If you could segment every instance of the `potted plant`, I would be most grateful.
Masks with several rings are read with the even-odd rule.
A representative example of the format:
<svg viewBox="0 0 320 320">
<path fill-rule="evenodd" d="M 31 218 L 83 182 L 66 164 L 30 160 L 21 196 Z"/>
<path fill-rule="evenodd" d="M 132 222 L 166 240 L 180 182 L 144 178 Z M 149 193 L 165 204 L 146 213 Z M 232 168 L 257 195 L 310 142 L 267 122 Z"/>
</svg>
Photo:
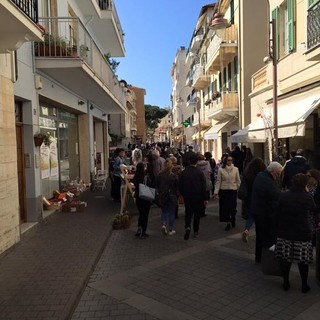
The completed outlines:
<svg viewBox="0 0 320 320">
<path fill-rule="evenodd" d="M 49 135 L 44 134 L 40 133 L 36 133 L 34 136 L 34 142 L 36 147 L 40 147 L 42 144 L 43 142 L 45 145 L 49 145 L 50 143 L 50 139 Z"/>
<path fill-rule="evenodd" d="M 68 54 L 68 44 L 65 38 L 64 37 L 56 36 L 48 33 L 44 35 L 44 41 L 42 42 L 37 42 L 35 45 L 35 55 L 40 57 L 47 56 L 67 56 Z"/>
</svg>

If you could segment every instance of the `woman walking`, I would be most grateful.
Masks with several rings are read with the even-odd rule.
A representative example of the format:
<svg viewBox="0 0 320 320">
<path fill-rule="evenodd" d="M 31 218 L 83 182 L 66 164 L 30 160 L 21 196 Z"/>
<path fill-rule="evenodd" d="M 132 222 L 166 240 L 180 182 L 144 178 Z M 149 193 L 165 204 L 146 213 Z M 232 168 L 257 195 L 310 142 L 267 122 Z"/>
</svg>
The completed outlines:
<svg viewBox="0 0 320 320">
<path fill-rule="evenodd" d="M 148 219 L 151 203 L 150 201 L 139 198 L 139 184 L 146 183 L 149 187 L 151 183 L 151 181 L 147 174 L 146 173 L 145 165 L 143 162 L 139 162 L 136 167 L 135 175 L 134 176 L 133 181 L 135 188 L 135 192 L 136 204 L 139 212 L 138 225 L 138 229 L 136 233 L 136 236 L 142 238 L 140 239 L 144 239 L 148 237 L 148 235 L 146 232 L 148 223 Z"/>
<path fill-rule="evenodd" d="M 173 163 L 169 158 L 165 160 L 163 169 L 159 174 L 156 179 L 156 185 L 157 191 L 159 195 L 161 211 L 161 221 L 162 225 L 161 232 L 165 235 L 173 235 L 177 232 L 173 228 L 175 219 L 175 215 L 176 207 L 178 203 L 178 179 L 177 175 L 172 172 L 173 168 Z M 167 221 L 169 225 L 169 231 L 167 225 Z"/>
<path fill-rule="evenodd" d="M 293 176 L 292 181 L 292 186 L 289 191 L 281 195 L 279 201 L 277 215 L 277 238 L 275 252 L 277 258 L 281 259 L 281 263 L 283 274 L 283 288 L 286 292 L 290 288 L 289 275 L 291 264 L 295 261 L 298 265 L 302 285 L 300 290 L 304 293 L 309 291 L 308 279 L 309 265 L 313 260 L 312 233 L 313 229 L 312 224 L 312 211 L 317 209 L 312 197 L 307 192 L 308 176 L 300 173 Z"/>
<path fill-rule="evenodd" d="M 211 179 L 212 170 L 209 162 L 205 160 L 205 157 L 199 151 L 197 154 L 197 158 L 198 160 L 196 166 L 201 171 L 202 171 L 205 177 L 206 181 L 206 187 L 207 199 L 210 199 L 210 193 L 213 188 L 212 182 Z M 202 217 L 206 217 L 207 215 L 205 212 L 206 209 L 203 205 L 202 210 L 201 218 Z"/>
<path fill-rule="evenodd" d="M 232 162 L 233 160 L 231 156 L 223 157 L 222 167 L 219 168 L 216 182 L 215 186 L 214 197 L 218 197 L 216 196 L 219 195 L 219 218 L 220 222 L 226 222 L 227 224 L 225 228 L 226 231 L 230 231 L 231 227 L 235 228 L 235 217 L 237 210 L 237 191 L 240 185 L 240 179 L 239 172 L 238 168 L 234 166 Z"/>
<path fill-rule="evenodd" d="M 245 229 L 242 234 L 242 239 L 244 242 L 248 242 L 249 232 L 249 231 L 253 224 L 254 219 L 253 218 L 253 214 L 251 211 L 251 203 L 252 189 L 254 181 L 258 173 L 265 170 L 266 166 L 261 158 L 254 158 L 247 166 L 244 172 L 242 179 L 244 178 L 247 189 L 247 196 L 243 201 L 243 209 L 247 214 L 247 218 L 245 226 Z"/>
</svg>

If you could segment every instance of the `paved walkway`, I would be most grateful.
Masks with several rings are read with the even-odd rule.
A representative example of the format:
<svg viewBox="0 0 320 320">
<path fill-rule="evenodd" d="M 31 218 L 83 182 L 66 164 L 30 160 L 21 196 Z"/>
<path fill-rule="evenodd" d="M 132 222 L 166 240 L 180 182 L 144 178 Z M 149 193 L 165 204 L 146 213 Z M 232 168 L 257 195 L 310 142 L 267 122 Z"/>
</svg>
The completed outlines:
<svg viewBox="0 0 320 320">
<path fill-rule="evenodd" d="M 281 290 L 281 278 L 263 276 L 258 266 L 254 265 L 254 242 L 252 237 L 248 245 L 242 243 L 240 239 L 243 223 L 240 218 L 236 228 L 226 233 L 223 226 L 218 222 L 216 201 L 211 201 L 208 210 L 208 217 L 201 219 L 200 234 L 198 239 L 183 240 L 183 207 L 180 208 L 180 217 L 176 222 L 177 235 L 169 237 L 161 235 L 159 227 L 159 208 L 153 208 L 150 215 L 149 230 L 150 238 L 145 240 L 136 239 L 134 235 L 137 218 L 135 214 L 132 229 L 112 231 L 110 224 L 113 215 L 118 212 L 119 205 L 109 200 L 106 192 L 87 192 L 86 196 L 89 204 L 85 213 L 55 213 L 48 220 L 22 239 L 19 244 L 0 257 L 0 319 L 46 319 L 50 320 L 73 319 L 107 320 L 196 319 L 302 319 L 318 319 L 320 312 L 320 289 L 315 282 L 314 269 L 310 273 L 311 292 L 303 295 L 300 291 L 300 281 L 296 268 L 292 271 L 291 288 L 287 293 Z M 130 212 L 136 213 L 135 206 L 130 206 Z"/>
</svg>

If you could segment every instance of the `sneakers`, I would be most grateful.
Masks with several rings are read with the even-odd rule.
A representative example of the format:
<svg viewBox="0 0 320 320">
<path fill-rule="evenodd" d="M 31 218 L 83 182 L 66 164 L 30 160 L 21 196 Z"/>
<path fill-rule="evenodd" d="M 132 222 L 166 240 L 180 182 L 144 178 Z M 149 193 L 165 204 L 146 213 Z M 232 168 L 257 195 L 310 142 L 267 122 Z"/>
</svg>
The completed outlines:
<svg viewBox="0 0 320 320">
<path fill-rule="evenodd" d="M 174 230 L 172 230 L 168 232 L 168 235 L 171 236 L 176 234 L 176 231 Z"/>
<path fill-rule="evenodd" d="M 198 232 L 194 232 L 194 237 L 196 240 L 199 236 L 199 233 Z"/>
<path fill-rule="evenodd" d="M 164 235 L 168 235 L 168 233 L 166 225 L 163 225 L 161 229 L 161 233 Z"/>
<path fill-rule="evenodd" d="M 225 231 L 229 231 L 231 229 L 231 225 L 232 224 L 228 223 L 225 228 Z"/>
<path fill-rule="evenodd" d="M 185 231 L 184 240 L 189 240 L 190 232 L 190 228 L 187 228 Z"/>
<path fill-rule="evenodd" d="M 244 230 L 242 234 L 242 240 L 244 243 L 248 243 L 249 233 L 249 231 L 248 230 Z"/>
</svg>

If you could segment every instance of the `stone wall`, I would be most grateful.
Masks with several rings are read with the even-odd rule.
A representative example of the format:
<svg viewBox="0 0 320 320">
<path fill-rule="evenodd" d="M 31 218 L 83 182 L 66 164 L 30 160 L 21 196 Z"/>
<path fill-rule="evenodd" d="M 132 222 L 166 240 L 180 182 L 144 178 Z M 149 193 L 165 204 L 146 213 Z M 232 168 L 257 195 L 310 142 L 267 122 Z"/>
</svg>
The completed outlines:
<svg viewBox="0 0 320 320">
<path fill-rule="evenodd" d="M 14 89 L 12 80 L 14 71 L 13 67 L 13 60 L 11 54 L 0 54 L 0 209 L 0 253 L 2 253 L 20 240 L 19 207 L 18 187 L 17 168 L 16 133 L 15 124 Z"/>
</svg>

